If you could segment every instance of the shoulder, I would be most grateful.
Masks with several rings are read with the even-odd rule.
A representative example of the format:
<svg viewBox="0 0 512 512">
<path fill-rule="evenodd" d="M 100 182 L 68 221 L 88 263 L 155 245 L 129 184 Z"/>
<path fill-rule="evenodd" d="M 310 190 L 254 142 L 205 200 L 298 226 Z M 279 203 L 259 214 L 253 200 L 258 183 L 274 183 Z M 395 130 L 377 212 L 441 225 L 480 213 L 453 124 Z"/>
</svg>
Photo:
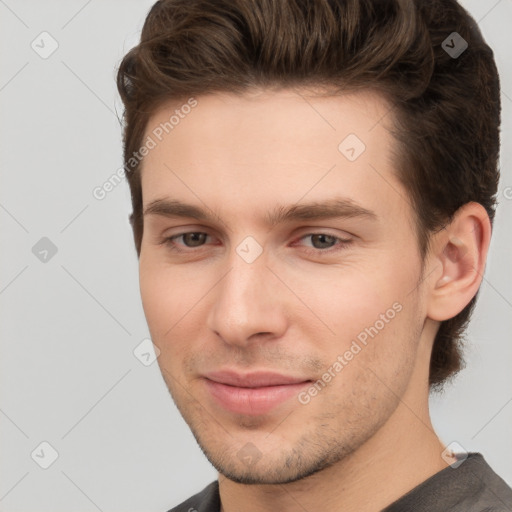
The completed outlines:
<svg viewBox="0 0 512 512">
<path fill-rule="evenodd" d="M 512 490 L 502 478 L 495 473 L 480 453 L 470 453 L 458 463 L 444 469 L 431 477 L 384 510 L 386 512 L 403 512 L 411 510 L 418 512 L 441 512 L 447 510 L 454 512 L 512 512 Z"/>
<path fill-rule="evenodd" d="M 482 512 L 508 512 L 512 511 L 512 490 L 508 484 L 494 471 L 481 454 L 477 453 L 469 454 L 467 460 L 462 463 L 459 469 L 464 469 L 459 478 L 463 488 L 466 486 L 468 491 L 472 490 L 474 494 L 474 501 L 467 504 L 473 506 L 475 511 Z M 447 468 L 447 470 L 457 471 L 457 469 Z"/>
<path fill-rule="evenodd" d="M 169 512 L 220 512 L 220 498 L 219 494 L 218 479 L 212 482 L 201 491 L 168 511 Z"/>
</svg>

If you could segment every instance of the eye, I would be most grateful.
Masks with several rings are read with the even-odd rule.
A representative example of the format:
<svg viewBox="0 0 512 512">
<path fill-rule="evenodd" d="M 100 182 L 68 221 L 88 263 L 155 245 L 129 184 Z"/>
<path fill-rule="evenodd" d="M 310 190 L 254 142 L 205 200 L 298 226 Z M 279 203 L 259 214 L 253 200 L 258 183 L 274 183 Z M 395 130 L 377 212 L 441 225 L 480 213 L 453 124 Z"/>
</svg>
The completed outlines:
<svg viewBox="0 0 512 512">
<path fill-rule="evenodd" d="M 312 244 L 308 248 L 306 244 L 306 252 L 317 255 L 324 253 L 331 253 L 343 249 L 351 243 L 351 239 L 345 239 L 326 233 L 309 233 L 299 238 L 298 241 L 310 239 Z M 165 238 L 160 244 L 164 244 L 174 251 L 181 252 L 194 252 L 186 250 L 203 247 L 210 236 L 206 233 L 202 232 L 184 232 Z M 182 243 L 177 243 L 181 239 Z"/>
<path fill-rule="evenodd" d="M 183 250 L 177 247 L 175 240 L 182 239 L 185 247 L 190 248 L 198 247 L 202 246 L 206 239 L 209 235 L 203 232 L 184 232 L 164 239 L 162 243 L 167 245 L 174 250 L 180 251 Z"/>
<path fill-rule="evenodd" d="M 334 245 L 336 241 L 336 237 L 327 234 L 321 233 L 316 234 L 312 234 L 308 235 L 302 238 L 310 238 L 313 247 L 317 249 L 328 249 Z"/>
<path fill-rule="evenodd" d="M 316 254 L 325 253 L 330 253 L 344 248 L 351 243 L 351 239 L 345 239 L 326 233 L 310 233 L 301 237 L 299 240 L 310 239 L 312 248 L 305 251 Z"/>
</svg>

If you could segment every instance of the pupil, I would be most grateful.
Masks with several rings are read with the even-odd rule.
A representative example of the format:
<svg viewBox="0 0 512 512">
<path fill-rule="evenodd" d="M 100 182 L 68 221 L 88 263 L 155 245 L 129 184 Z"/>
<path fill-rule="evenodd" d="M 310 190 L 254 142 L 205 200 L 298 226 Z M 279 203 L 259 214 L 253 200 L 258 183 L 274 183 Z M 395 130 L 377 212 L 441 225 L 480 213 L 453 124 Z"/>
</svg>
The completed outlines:
<svg viewBox="0 0 512 512">
<path fill-rule="evenodd" d="M 312 235 L 313 245 L 317 248 L 325 248 L 325 244 L 327 244 L 327 246 L 330 246 L 333 241 L 334 243 L 334 237 L 329 235 L 321 234 L 317 235 Z M 320 243 L 321 247 L 316 247 L 315 240 L 320 241 Z M 325 239 L 327 239 L 327 242 L 325 242 Z"/>
<path fill-rule="evenodd" d="M 203 233 L 189 233 L 184 236 L 185 244 L 192 247 L 201 245 L 201 242 L 204 242 L 203 237 L 206 235 Z M 189 241 L 193 242 L 190 244 L 187 242 Z"/>
</svg>

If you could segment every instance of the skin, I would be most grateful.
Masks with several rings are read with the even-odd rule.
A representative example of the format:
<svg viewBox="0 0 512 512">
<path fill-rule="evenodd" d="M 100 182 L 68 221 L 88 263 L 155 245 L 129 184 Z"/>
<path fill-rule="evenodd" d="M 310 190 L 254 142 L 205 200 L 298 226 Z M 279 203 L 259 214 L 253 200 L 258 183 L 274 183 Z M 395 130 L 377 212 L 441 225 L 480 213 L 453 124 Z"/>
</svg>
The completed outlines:
<svg viewBox="0 0 512 512">
<path fill-rule="evenodd" d="M 314 509 L 378 511 L 448 465 L 441 456 L 444 447 L 432 428 L 428 408 L 428 369 L 432 343 L 441 321 L 458 314 L 476 293 L 481 282 L 490 236 L 490 223 L 484 208 L 475 203 L 466 204 L 446 227 L 435 235 L 423 269 L 413 223 L 414 213 L 407 194 L 395 176 L 390 155 L 393 141 L 387 127 L 392 115 L 383 99 L 369 91 L 326 97 L 287 88 L 279 91 L 255 90 L 243 95 L 215 94 L 197 97 L 198 105 L 145 157 L 142 170 L 143 208 L 160 199 L 175 199 L 214 211 L 213 221 L 146 214 L 140 258 L 140 284 L 143 306 L 153 341 L 160 351 L 158 362 L 171 395 L 207 458 L 218 471 L 223 512 Z M 294 398 L 259 416 L 236 414 L 220 407 L 209 394 L 202 376 L 209 371 L 230 368 L 241 372 L 270 370 L 317 381 L 366 327 L 370 327 L 397 302 L 402 308 L 306 405 Z M 290 221 L 269 228 L 264 217 L 277 206 L 326 201 L 340 195 L 375 213 L 375 219 L 361 217 Z M 352 163 L 338 149 L 338 144 L 351 132 L 364 142 L 366 150 Z M 237 247 L 249 235 L 257 241 L 263 253 L 249 264 L 237 252 Z M 169 117 L 180 104 L 171 101 L 160 108 L 148 123 L 147 134 Z M 209 236 L 175 238 L 172 246 L 161 242 L 184 232 L 200 232 Z M 340 248 L 338 239 L 313 236 L 320 233 L 351 241 Z M 252 465 L 239 456 L 249 450 L 255 456 Z"/>
</svg>

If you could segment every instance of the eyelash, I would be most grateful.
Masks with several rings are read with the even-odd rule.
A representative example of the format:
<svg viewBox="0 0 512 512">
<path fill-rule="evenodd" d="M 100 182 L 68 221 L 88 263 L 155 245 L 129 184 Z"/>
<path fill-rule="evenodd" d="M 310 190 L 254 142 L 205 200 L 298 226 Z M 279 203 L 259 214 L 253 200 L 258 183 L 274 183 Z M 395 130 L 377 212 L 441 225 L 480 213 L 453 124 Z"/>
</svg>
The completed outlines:
<svg viewBox="0 0 512 512">
<path fill-rule="evenodd" d="M 318 249 L 312 248 L 306 249 L 306 253 L 316 255 L 330 254 L 345 249 L 353 241 L 349 239 L 344 239 L 327 233 L 319 232 L 311 232 L 313 233 L 308 233 L 300 237 L 299 240 L 316 235 L 322 235 L 333 238 L 337 244 L 331 248 L 323 249 Z M 174 240 L 182 237 L 188 234 L 203 234 L 210 236 L 208 233 L 192 231 L 193 232 L 183 232 L 164 239 L 161 243 L 161 245 L 165 245 L 171 250 L 180 253 L 191 253 L 196 252 L 193 247 L 187 250 L 179 249 Z M 205 246 L 198 246 L 199 249 Z"/>
</svg>

